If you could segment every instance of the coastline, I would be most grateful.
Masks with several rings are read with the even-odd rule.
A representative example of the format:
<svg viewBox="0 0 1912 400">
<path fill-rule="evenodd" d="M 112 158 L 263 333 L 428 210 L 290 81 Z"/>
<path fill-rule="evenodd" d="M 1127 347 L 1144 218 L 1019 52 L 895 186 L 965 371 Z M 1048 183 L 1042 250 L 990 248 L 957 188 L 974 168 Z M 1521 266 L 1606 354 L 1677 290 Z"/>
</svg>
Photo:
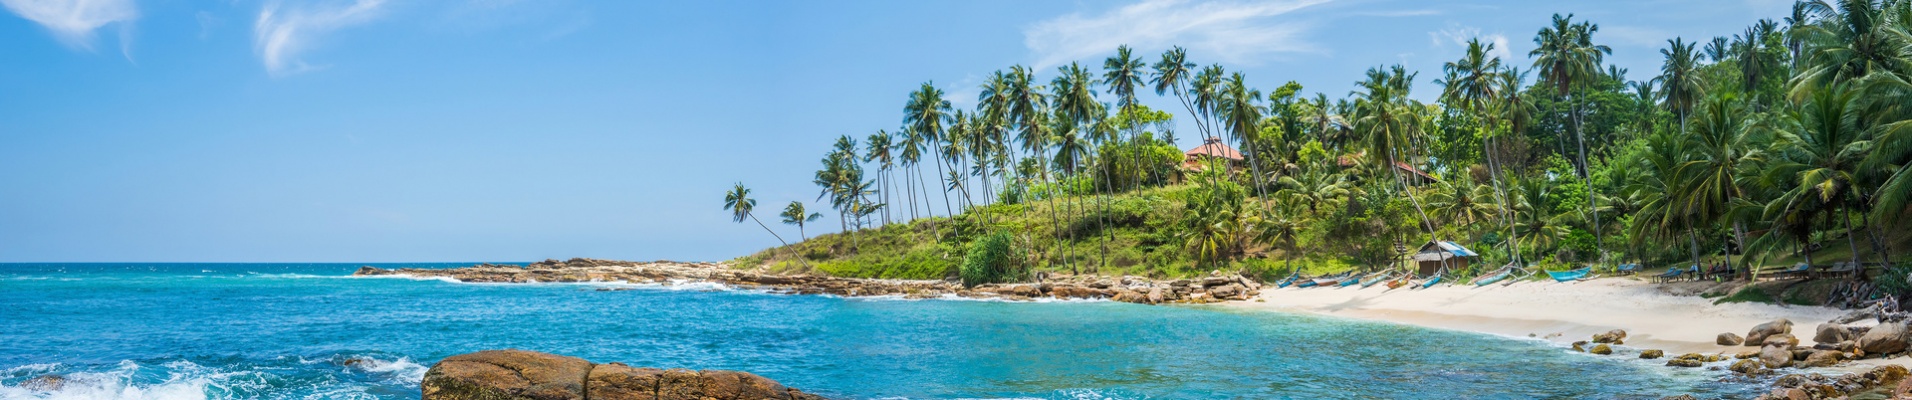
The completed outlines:
<svg viewBox="0 0 1912 400">
<path fill-rule="evenodd" d="M 1448 285 L 1425 289 L 1347 288 L 1266 288 L 1256 299 L 1222 303 L 1236 309 L 1302 313 L 1516 337 L 1544 339 L 1564 346 L 1616 328 L 1629 332 L 1624 348 L 1664 350 L 1668 354 L 1695 353 L 1732 355 L 1759 347 L 1717 345 L 1715 339 L 1719 333 L 1745 334 L 1750 327 L 1782 317 L 1794 322 L 1793 334 L 1810 337 L 1813 327 L 1843 315 L 1848 311 L 1828 307 L 1747 303 L 1713 304 L 1714 299 L 1668 292 L 1708 284 L 1665 286 L 1630 278 L 1605 278 L 1578 282 L 1526 281 L 1481 287 Z M 1912 365 L 1906 358 L 1860 360 L 1849 364 L 1854 367 L 1888 364 Z"/>
</svg>

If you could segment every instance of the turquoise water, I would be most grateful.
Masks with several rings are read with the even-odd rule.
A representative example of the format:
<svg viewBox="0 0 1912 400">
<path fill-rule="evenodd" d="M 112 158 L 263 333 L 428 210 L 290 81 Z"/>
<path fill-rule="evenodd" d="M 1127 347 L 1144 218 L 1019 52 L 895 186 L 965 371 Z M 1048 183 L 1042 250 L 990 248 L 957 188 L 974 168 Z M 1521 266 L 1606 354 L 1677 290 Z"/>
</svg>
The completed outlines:
<svg viewBox="0 0 1912 400">
<path fill-rule="evenodd" d="M 1040 399 L 1241 398 L 1657 398 L 1674 392 L 1738 398 L 1751 392 L 1751 385 L 1719 382 L 1720 372 L 1663 367 L 1624 357 L 1592 357 L 1535 341 L 1386 324 L 1212 307 L 1148 306 L 1108 302 L 999 302 L 952 300 L 855 299 L 778 295 L 704 285 L 548 284 L 469 284 L 427 279 L 349 277 L 358 264 L 0 264 L 0 399 L 416 399 L 418 381 L 430 364 L 446 356 L 485 349 L 522 348 L 642 366 L 747 370 L 814 393 L 846 398 L 1036 398 Z M 72 382 L 52 393 L 21 388 L 25 380 L 47 374 L 63 374 Z M 381 267 L 449 267 L 454 265 L 396 264 Z"/>
</svg>

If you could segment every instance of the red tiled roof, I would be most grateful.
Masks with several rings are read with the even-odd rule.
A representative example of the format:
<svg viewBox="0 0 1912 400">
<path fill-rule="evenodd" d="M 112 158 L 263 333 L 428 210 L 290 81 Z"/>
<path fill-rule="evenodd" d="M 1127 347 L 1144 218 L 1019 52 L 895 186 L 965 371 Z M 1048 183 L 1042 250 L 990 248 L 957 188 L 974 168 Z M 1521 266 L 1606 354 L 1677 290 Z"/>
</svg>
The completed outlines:
<svg viewBox="0 0 1912 400">
<path fill-rule="evenodd" d="M 1220 139 L 1207 139 L 1205 143 L 1193 149 L 1186 151 L 1184 155 L 1205 155 L 1213 157 L 1219 157 L 1238 161 L 1243 159 L 1242 155 L 1236 150 L 1220 142 Z"/>
<path fill-rule="evenodd" d="M 1438 182 L 1438 179 L 1407 164 L 1403 162 L 1397 161 L 1393 164 L 1400 169 L 1412 173 L 1430 181 Z"/>
</svg>

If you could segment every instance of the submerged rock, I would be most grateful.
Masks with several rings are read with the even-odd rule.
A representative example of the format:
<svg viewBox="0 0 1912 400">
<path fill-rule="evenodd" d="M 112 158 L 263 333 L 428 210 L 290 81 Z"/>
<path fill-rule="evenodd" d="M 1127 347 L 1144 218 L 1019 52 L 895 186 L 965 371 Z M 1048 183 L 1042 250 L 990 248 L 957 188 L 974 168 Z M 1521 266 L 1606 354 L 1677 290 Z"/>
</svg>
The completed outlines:
<svg viewBox="0 0 1912 400">
<path fill-rule="evenodd" d="M 1596 334 L 1592 336 L 1592 342 L 1599 343 L 1622 344 L 1627 335 L 1626 331 L 1618 329 L 1615 329 L 1605 333 Z"/>
<path fill-rule="evenodd" d="M 1613 353 L 1612 349 L 1609 344 L 1601 343 L 1603 344 L 1598 344 L 1592 347 L 1588 352 L 1593 354 L 1602 355 L 1609 355 Z"/>
<path fill-rule="evenodd" d="M 1662 350 L 1652 349 L 1644 350 L 1640 353 L 1639 358 L 1646 359 L 1655 359 L 1660 358 L 1664 356 L 1664 352 Z"/>
<path fill-rule="evenodd" d="M 1716 338 L 1716 344 L 1726 346 L 1734 346 L 1742 344 L 1745 341 L 1741 337 L 1735 334 L 1729 332 L 1719 334 Z"/>
<path fill-rule="evenodd" d="M 64 376 L 58 375 L 44 375 L 29 379 L 19 384 L 19 387 L 28 390 L 46 392 L 58 391 L 64 388 L 67 380 Z"/>
<path fill-rule="evenodd" d="M 1762 366 L 1759 360 L 1755 359 L 1742 359 L 1732 364 L 1728 369 L 1737 373 L 1752 375 L 1763 372 Z"/>
<path fill-rule="evenodd" d="M 1671 359 L 1666 363 L 1667 366 L 1692 368 L 1696 367 L 1700 367 L 1704 364 L 1698 360 L 1679 358 Z"/>
<path fill-rule="evenodd" d="M 491 350 L 448 357 L 428 370 L 421 385 L 422 400 L 674 400 L 735 399 L 817 400 L 821 397 L 785 387 L 774 381 L 753 374 L 731 371 L 634 368 L 618 363 L 594 364 L 579 358 L 519 350 Z"/>
<path fill-rule="evenodd" d="M 1763 323 L 1752 328 L 1745 337 L 1744 344 L 1751 346 L 1762 345 L 1767 337 L 1778 334 L 1790 334 L 1793 323 L 1789 320 L 1784 318 L 1780 318 L 1766 323 Z"/>
</svg>

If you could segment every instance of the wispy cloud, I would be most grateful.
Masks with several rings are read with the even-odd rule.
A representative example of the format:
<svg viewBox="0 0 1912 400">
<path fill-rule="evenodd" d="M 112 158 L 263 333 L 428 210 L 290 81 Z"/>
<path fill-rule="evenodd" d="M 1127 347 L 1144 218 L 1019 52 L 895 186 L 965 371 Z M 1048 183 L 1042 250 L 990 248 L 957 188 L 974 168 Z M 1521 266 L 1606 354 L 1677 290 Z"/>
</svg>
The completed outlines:
<svg viewBox="0 0 1912 400">
<path fill-rule="evenodd" d="M 1287 15 L 1298 10 L 1324 3 L 1329 0 L 1283 0 L 1255 2 L 1174 0 L 1145 0 L 1139 3 L 1121 7 L 1099 15 L 1087 16 L 1077 13 L 1039 22 L 1025 30 L 1025 44 L 1035 55 L 1034 68 L 1043 69 L 1113 51 L 1117 46 L 1125 44 L 1142 49 L 1163 49 L 1178 45 L 1186 47 L 1194 58 L 1251 65 L 1258 63 L 1260 57 L 1271 54 L 1318 51 L 1315 46 L 1301 37 L 1314 22 Z"/>
<path fill-rule="evenodd" d="M 1493 45 L 1494 49 L 1488 55 L 1498 57 L 1504 62 L 1512 62 L 1513 58 L 1508 37 L 1503 34 L 1484 34 L 1477 28 L 1454 25 L 1447 28 L 1431 32 L 1429 35 L 1435 47 L 1445 49 L 1449 44 L 1465 49 L 1469 40 L 1478 38 L 1484 43 Z"/>
<path fill-rule="evenodd" d="M 129 22 L 139 17 L 137 9 L 132 0 L 0 0 L 0 4 L 17 15 L 45 26 L 61 41 L 70 46 L 90 50 L 95 31 L 105 25 L 120 22 Z"/>
<path fill-rule="evenodd" d="M 347 4 L 336 3 L 296 8 L 284 6 L 283 2 L 273 2 L 264 7 L 254 25 L 255 33 L 255 47 L 267 71 L 274 76 L 283 76 L 320 68 L 307 64 L 298 58 L 299 54 L 310 47 L 316 37 L 340 28 L 366 22 L 378 16 L 385 0 L 355 0 Z"/>
</svg>

